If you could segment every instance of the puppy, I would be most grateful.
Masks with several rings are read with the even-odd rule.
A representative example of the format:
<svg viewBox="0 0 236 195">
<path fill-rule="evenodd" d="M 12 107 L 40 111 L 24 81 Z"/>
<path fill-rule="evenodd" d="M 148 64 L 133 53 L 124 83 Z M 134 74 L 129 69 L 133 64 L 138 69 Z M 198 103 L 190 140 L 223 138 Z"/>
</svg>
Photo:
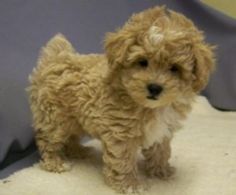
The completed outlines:
<svg viewBox="0 0 236 195">
<path fill-rule="evenodd" d="M 171 153 L 170 144 L 174 132 L 181 127 L 181 121 L 186 118 L 187 113 L 191 110 L 191 104 L 198 93 L 206 86 L 208 78 L 214 67 L 213 47 L 205 43 L 203 33 L 197 29 L 191 21 L 184 16 L 171 10 L 167 10 L 163 7 L 154 7 L 138 14 L 134 14 L 122 28 L 113 33 L 108 33 L 105 39 L 105 54 L 96 54 L 84 55 L 77 53 L 63 35 L 57 35 L 43 48 L 36 67 L 30 77 L 31 84 L 28 89 L 33 118 L 33 125 L 36 131 L 36 141 L 42 159 L 41 166 L 48 171 L 61 172 L 69 168 L 65 162 L 65 157 L 78 157 L 87 151 L 78 141 L 86 134 L 99 139 L 103 146 L 104 176 L 107 183 L 119 192 L 136 191 L 142 182 L 139 180 L 137 164 L 137 152 L 140 148 L 145 159 L 145 169 L 148 175 L 163 178 L 169 177 L 173 171 L 168 162 Z"/>
</svg>

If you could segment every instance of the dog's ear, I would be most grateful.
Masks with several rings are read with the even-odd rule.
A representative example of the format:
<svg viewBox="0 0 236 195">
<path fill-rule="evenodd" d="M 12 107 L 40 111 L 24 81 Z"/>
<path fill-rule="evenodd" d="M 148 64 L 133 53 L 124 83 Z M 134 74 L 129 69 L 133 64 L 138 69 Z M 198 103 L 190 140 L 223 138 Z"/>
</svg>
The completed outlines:
<svg viewBox="0 0 236 195">
<path fill-rule="evenodd" d="M 194 80 L 192 86 L 195 92 L 199 92 L 203 89 L 204 89 L 208 81 L 210 74 L 214 70 L 215 66 L 215 62 L 214 53 L 215 46 L 211 46 L 207 44 L 203 43 L 196 43 L 193 48 L 195 61 L 194 64 L 193 70 Z"/>
<path fill-rule="evenodd" d="M 125 61 L 129 47 L 135 42 L 135 38 L 132 33 L 123 29 L 121 29 L 114 33 L 108 33 L 105 38 L 105 50 L 108 61 L 112 69 L 116 68 L 119 65 L 121 65 L 125 63 Z"/>
</svg>

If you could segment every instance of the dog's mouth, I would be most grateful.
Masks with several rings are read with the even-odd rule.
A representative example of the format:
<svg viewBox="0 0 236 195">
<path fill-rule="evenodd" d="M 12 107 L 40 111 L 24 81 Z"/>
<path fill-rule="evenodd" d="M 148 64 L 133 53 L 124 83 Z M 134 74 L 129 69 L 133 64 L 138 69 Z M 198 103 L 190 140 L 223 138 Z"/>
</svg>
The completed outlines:
<svg viewBox="0 0 236 195">
<path fill-rule="evenodd" d="M 155 96 L 147 96 L 147 99 L 153 100 L 157 100 L 157 97 Z"/>
</svg>

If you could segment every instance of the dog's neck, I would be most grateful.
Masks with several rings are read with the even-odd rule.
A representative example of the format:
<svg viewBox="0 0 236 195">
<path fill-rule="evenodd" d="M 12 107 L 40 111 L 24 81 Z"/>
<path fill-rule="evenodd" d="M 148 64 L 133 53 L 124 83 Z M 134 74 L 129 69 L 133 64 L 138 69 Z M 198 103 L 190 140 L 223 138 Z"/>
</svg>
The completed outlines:
<svg viewBox="0 0 236 195">
<path fill-rule="evenodd" d="M 128 105 L 132 106 L 131 105 L 135 107 L 138 107 L 137 103 L 133 101 L 133 100 L 128 94 L 124 87 L 121 84 L 120 79 L 119 77 L 115 77 L 111 80 L 110 87 L 109 85 L 110 90 L 113 95 L 114 98 L 115 96 L 115 100 L 121 102 L 119 103 L 123 103 L 120 105 Z"/>
<path fill-rule="evenodd" d="M 117 105 L 122 105 L 122 107 L 120 109 L 126 108 L 134 110 L 137 113 L 150 113 L 155 112 L 155 109 L 149 108 L 142 106 L 134 101 L 127 92 L 125 88 L 122 84 L 119 72 L 119 70 L 114 70 L 116 71 L 111 71 L 108 75 L 107 80 L 106 78 L 106 83 L 108 91 L 111 95 L 110 97 L 112 97 L 115 103 L 116 101 L 117 103 Z"/>
<path fill-rule="evenodd" d="M 138 109 L 140 109 L 140 105 L 137 104 L 130 96 L 125 89 L 125 88 L 122 84 L 120 76 L 120 74 L 119 70 L 115 70 L 110 72 L 109 73 L 107 77 L 106 82 L 108 93 L 110 93 L 112 98 L 114 99 L 114 101 L 118 103 L 118 102 L 120 103 L 116 105 L 122 105 L 125 107 L 132 107 Z"/>
</svg>

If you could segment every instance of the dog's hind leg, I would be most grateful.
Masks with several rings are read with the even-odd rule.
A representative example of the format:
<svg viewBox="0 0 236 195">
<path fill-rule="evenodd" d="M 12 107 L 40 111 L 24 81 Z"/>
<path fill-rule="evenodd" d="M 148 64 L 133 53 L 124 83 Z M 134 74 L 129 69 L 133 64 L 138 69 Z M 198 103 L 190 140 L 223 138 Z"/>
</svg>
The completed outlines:
<svg viewBox="0 0 236 195">
<path fill-rule="evenodd" d="M 66 171 L 70 169 L 70 165 L 66 162 L 64 157 L 63 150 L 64 145 L 68 138 L 67 132 L 60 129 L 57 129 L 53 131 L 48 131 L 38 130 L 36 133 L 36 143 L 38 147 L 39 151 L 41 155 L 41 159 L 40 166 L 44 169 L 48 171 L 57 172 L 61 172 Z"/>
</svg>

